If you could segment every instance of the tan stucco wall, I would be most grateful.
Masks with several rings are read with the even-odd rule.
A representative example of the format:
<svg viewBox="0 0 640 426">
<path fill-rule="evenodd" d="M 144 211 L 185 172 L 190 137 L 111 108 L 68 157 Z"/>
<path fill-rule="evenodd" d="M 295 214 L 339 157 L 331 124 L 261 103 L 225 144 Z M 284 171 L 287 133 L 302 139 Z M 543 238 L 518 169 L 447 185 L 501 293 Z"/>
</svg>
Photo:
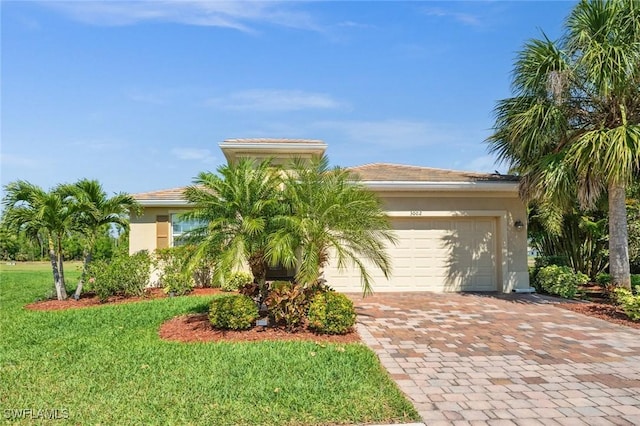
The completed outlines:
<svg viewBox="0 0 640 426">
<path fill-rule="evenodd" d="M 509 292 L 515 289 L 529 288 L 527 261 L 527 229 L 516 230 L 513 223 L 518 220 L 526 223 L 527 217 L 525 205 L 514 192 L 493 193 L 476 191 L 456 192 L 433 191 L 429 192 L 385 192 L 378 193 L 390 217 L 413 217 L 417 214 L 424 218 L 433 217 L 461 216 L 476 217 L 496 217 L 496 225 L 498 290 Z M 184 210 L 167 207 L 147 207 L 142 214 L 131 218 L 130 243 L 130 254 L 144 249 L 152 252 L 156 247 L 156 215 L 168 215 Z M 355 282 L 355 288 L 339 290 L 359 290 L 359 282 Z"/>
<path fill-rule="evenodd" d="M 169 215 L 170 208 L 164 207 L 146 207 L 140 215 L 132 215 L 130 222 L 130 235 L 129 252 L 132 254 L 142 250 L 148 250 L 151 254 L 156 248 L 156 215 Z"/>
<path fill-rule="evenodd" d="M 475 220 L 486 224 L 488 220 L 493 220 L 495 224 L 494 236 L 492 241 L 495 258 L 495 291 L 510 292 L 516 289 L 527 289 L 529 285 L 527 262 L 527 244 L 526 229 L 515 229 L 514 222 L 519 220 L 525 223 L 527 218 L 525 205 L 517 196 L 516 192 L 449 192 L 439 191 L 421 192 L 378 192 L 384 207 L 390 217 L 392 228 L 399 226 L 397 236 L 410 239 L 413 234 L 401 229 L 422 229 L 423 224 L 436 221 L 455 227 L 460 226 L 464 227 Z M 394 262 L 392 256 L 392 271 L 390 279 L 384 278 L 378 270 L 369 264 L 368 270 L 374 283 L 374 291 L 414 291 L 422 289 L 433 291 L 458 291 L 458 287 L 439 279 L 410 280 L 399 278 L 403 275 L 417 273 L 406 269 L 398 272 L 397 265 L 413 265 L 421 269 L 437 267 L 440 258 L 417 258 L 407 263 L 408 259 Z M 335 265 L 331 264 L 323 271 L 329 285 L 340 291 L 361 291 L 360 276 L 352 267 L 340 272 Z M 414 245 L 406 242 L 396 246 L 389 246 L 388 253 L 392 255 L 396 252 L 406 250 L 407 244 Z M 450 222 L 445 219 L 459 218 L 459 222 Z M 398 276 L 394 281 L 393 274 Z M 443 272 L 450 275 L 451 271 Z"/>
<path fill-rule="evenodd" d="M 507 275 L 507 279 L 511 281 L 516 280 L 518 286 L 514 287 L 515 283 L 505 284 L 504 291 L 510 291 L 514 288 L 525 288 L 529 287 L 527 256 L 527 229 L 515 230 L 514 223 L 519 220 L 526 225 L 527 219 L 527 213 L 525 205 L 515 193 L 496 194 L 475 192 L 437 192 L 417 194 L 396 192 L 392 194 L 380 193 L 385 210 L 391 213 L 396 212 L 402 212 L 421 211 L 423 216 L 428 217 L 430 213 L 445 212 L 458 212 L 462 215 L 466 215 L 465 212 L 475 213 L 490 212 L 506 212 L 506 222 L 502 228 L 498 225 L 498 240 L 502 239 L 501 233 L 506 230 L 506 252 L 501 260 L 503 270 Z"/>
</svg>

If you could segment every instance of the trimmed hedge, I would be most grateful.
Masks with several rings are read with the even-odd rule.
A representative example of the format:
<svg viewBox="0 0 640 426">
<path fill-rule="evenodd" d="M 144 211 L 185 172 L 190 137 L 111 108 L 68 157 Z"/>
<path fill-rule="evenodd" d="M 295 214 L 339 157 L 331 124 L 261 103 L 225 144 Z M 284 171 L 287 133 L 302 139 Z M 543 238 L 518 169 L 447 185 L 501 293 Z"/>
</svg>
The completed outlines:
<svg viewBox="0 0 640 426">
<path fill-rule="evenodd" d="M 209 312 L 209 319 L 211 323 L 215 328 L 237 330 L 248 329 L 253 326 L 259 314 L 257 305 L 250 297 L 239 294 L 228 294 L 219 296 L 213 299 L 210 305 Z"/>
<path fill-rule="evenodd" d="M 578 286 L 586 284 L 590 279 L 587 275 L 580 273 L 574 273 L 572 269 L 566 266 L 551 265 L 546 267 L 541 268 L 536 277 L 536 281 L 538 286 L 550 294 L 557 295 L 564 298 L 574 298 L 578 290 Z"/>
<path fill-rule="evenodd" d="M 221 285 L 221 289 L 225 291 L 236 291 L 241 288 L 253 282 L 253 277 L 251 273 L 242 271 L 239 271 L 231 273 L 225 277 L 224 281 Z"/>
<path fill-rule="evenodd" d="M 321 333 L 328 334 L 345 334 L 354 326 L 356 319 L 356 313 L 352 301 L 344 294 L 332 292 L 318 293 L 313 299 L 310 305 L 308 314 L 309 328 Z"/>
</svg>

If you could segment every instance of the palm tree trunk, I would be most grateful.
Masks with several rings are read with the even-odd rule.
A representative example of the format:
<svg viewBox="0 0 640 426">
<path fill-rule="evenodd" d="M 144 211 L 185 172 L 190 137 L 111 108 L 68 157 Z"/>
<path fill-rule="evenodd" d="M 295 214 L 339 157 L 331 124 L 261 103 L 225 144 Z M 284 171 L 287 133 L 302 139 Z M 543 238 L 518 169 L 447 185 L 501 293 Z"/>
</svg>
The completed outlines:
<svg viewBox="0 0 640 426">
<path fill-rule="evenodd" d="M 66 289 L 66 284 L 64 272 L 63 256 L 62 245 L 62 235 L 58 236 L 58 259 L 61 285 L 65 295 L 65 299 L 67 298 Z"/>
<path fill-rule="evenodd" d="M 73 297 L 74 297 L 75 301 L 79 299 L 82 292 L 84 282 L 86 278 L 87 270 L 89 264 L 92 258 L 92 254 L 91 250 L 85 249 L 83 259 L 83 264 L 81 276 L 80 278 Z"/>
<path fill-rule="evenodd" d="M 610 271 L 612 283 L 617 286 L 629 289 L 631 290 L 628 238 L 625 190 L 625 186 L 621 184 L 609 184 L 609 241 Z"/>
<path fill-rule="evenodd" d="M 58 257 L 56 253 L 55 246 L 53 241 L 50 237 L 48 242 L 49 248 L 49 255 L 53 273 L 54 281 L 54 286 L 56 294 L 58 300 L 66 300 L 67 296 L 65 287 L 61 279 L 60 273 L 58 267 Z"/>
</svg>

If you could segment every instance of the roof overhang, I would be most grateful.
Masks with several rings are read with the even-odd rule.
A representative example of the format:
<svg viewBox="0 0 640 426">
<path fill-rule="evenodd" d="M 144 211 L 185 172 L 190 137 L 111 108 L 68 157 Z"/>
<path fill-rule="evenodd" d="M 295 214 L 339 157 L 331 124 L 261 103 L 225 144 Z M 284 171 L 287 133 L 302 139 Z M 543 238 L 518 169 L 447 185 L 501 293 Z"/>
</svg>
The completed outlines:
<svg viewBox="0 0 640 426">
<path fill-rule="evenodd" d="M 183 200 L 152 200 L 146 199 L 148 200 L 137 200 L 140 205 L 144 207 L 183 207 L 191 205 L 187 200 L 181 199 Z"/>
<path fill-rule="evenodd" d="M 511 192 L 517 194 L 519 189 L 519 182 L 490 182 L 484 181 L 462 182 L 438 182 L 416 181 L 361 181 L 361 183 L 371 190 L 383 192 L 398 191 L 464 191 L 503 192 Z"/>
<path fill-rule="evenodd" d="M 292 158 L 298 156 L 302 157 L 315 156 L 322 156 L 327 148 L 327 144 L 321 141 L 282 142 L 236 142 L 232 140 L 230 141 L 225 141 L 219 144 L 220 149 L 222 150 L 228 162 L 233 162 L 239 157 L 248 157 L 267 156 Z"/>
</svg>

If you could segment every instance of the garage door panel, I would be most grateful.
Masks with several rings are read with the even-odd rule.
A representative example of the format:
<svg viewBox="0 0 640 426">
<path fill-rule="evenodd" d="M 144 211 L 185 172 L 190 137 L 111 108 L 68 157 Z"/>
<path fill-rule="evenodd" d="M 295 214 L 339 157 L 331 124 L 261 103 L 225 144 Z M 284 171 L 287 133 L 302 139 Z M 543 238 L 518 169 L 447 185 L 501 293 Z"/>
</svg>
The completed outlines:
<svg viewBox="0 0 640 426">
<path fill-rule="evenodd" d="M 387 291 L 425 290 L 432 291 L 495 291 L 497 287 L 496 235 L 496 218 L 465 218 L 447 219 L 425 218 L 393 218 L 391 224 L 398 238 L 398 244 L 388 248 L 388 253 L 392 260 L 392 275 L 390 280 L 385 279 L 383 274 L 369 264 L 367 268 L 372 278 L 374 291 Z M 360 277 L 358 271 L 352 268 L 344 272 L 339 272 L 330 264 L 325 275 L 330 285 L 339 290 L 351 291 L 360 289 Z"/>
</svg>

